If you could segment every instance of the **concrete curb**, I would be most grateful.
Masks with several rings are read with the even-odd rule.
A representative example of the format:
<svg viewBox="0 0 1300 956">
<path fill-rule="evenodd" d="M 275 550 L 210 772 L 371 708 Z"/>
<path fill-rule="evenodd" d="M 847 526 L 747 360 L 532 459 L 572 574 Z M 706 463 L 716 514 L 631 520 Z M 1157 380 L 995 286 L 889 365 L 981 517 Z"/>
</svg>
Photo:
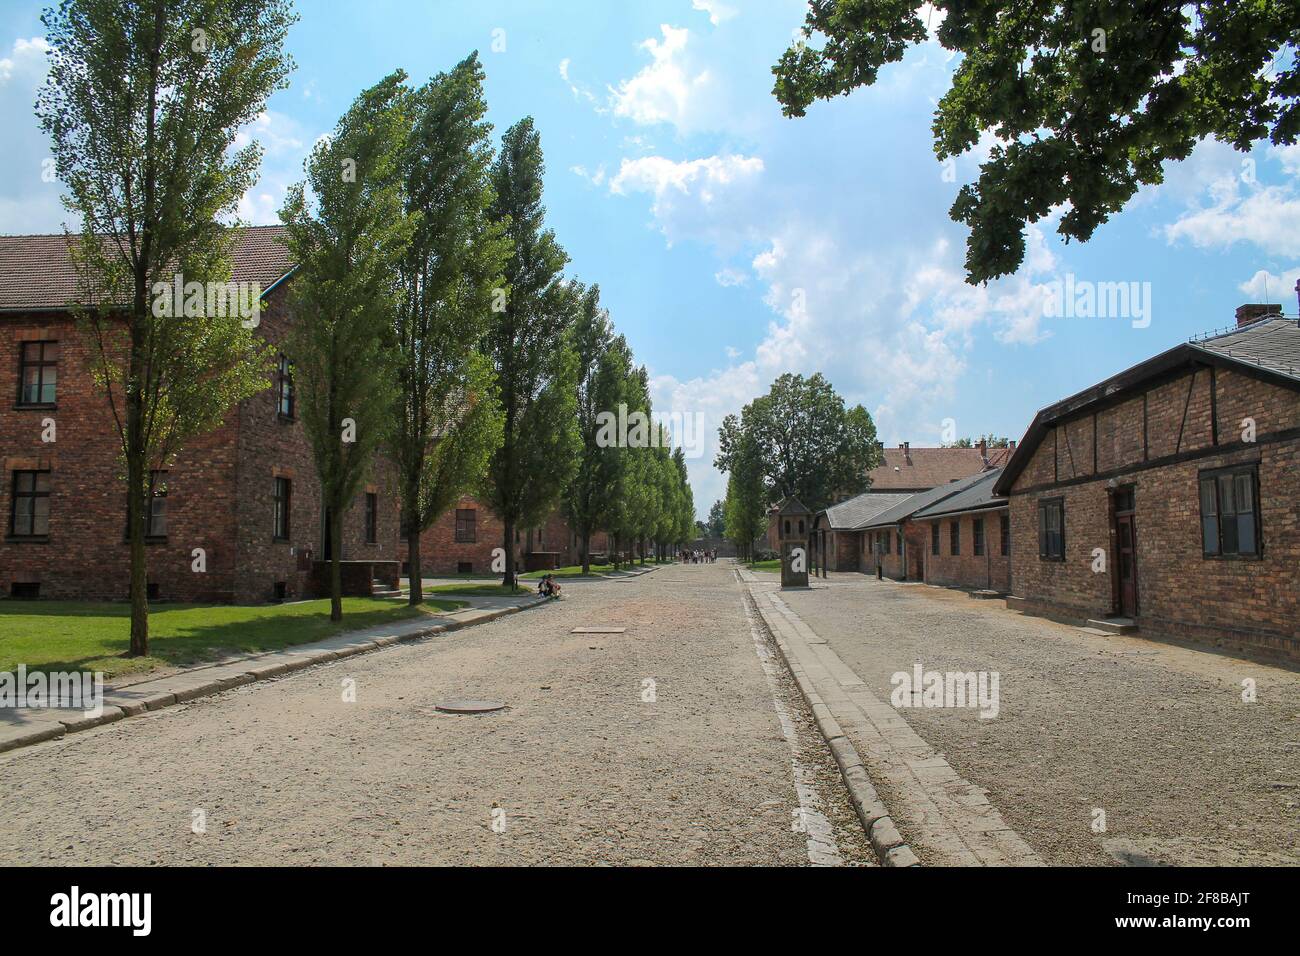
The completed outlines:
<svg viewBox="0 0 1300 956">
<path fill-rule="evenodd" d="M 807 674 L 751 591 L 743 577 L 746 597 L 770 634 L 808 707 L 839 768 L 851 801 L 881 865 L 888 867 L 920 866 L 920 861 L 898 832 L 888 810 L 875 789 L 860 755 L 850 739 L 846 735 L 813 685 Z"/>
<path fill-rule="evenodd" d="M 550 598 L 539 598 L 517 606 L 489 610 L 468 620 L 453 620 L 401 634 L 362 637 L 360 632 L 346 633 L 311 644 L 298 645 L 245 660 L 204 667 L 117 689 L 105 689 L 102 714 L 91 716 L 75 710 L 67 716 L 38 720 L 29 725 L 13 726 L 0 725 L 0 753 L 59 738 L 119 720 L 191 701 L 237 687 L 299 671 L 321 664 L 485 623 L 548 603 Z"/>
</svg>

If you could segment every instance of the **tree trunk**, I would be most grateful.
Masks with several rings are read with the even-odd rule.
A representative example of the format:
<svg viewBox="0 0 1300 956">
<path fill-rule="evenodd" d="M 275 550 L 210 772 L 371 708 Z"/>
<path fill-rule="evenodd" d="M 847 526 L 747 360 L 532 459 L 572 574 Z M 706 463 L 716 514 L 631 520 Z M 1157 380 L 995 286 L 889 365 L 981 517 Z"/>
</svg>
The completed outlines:
<svg viewBox="0 0 1300 956">
<path fill-rule="evenodd" d="M 513 589 L 517 583 L 516 579 L 514 553 L 514 520 L 507 516 L 504 521 L 505 569 L 502 585 Z"/>
<path fill-rule="evenodd" d="M 132 357 L 132 377 L 127 386 L 126 461 L 127 468 L 128 530 L 130 565 L 130 592 L 131 614 L 129 657 L 147 656 L 149 652 L 148 636 L 147 555 L 145 545 L 145 498 L 148 479 L 147 470 L 148 463 L 143 441 L 143 398 L 132 382 L 138 383 L 138 362 Z"/>
<path fill-rule="evenodd" d="M 341 586 L 342 514 L 342 508 L 331 508 L 329 515 L 331 542 L 331 567 L 330 571 L 331 585 L 331 621 L 337 622 L 342 620 Z"/>
<path fill-rule="evenodd" d="M 408 546 L 408 573 L 409 589 L 408 604 L 412 606 L 423 603 L 420 531 L 419 526 L 421 522 L 418 507 L 418 480 L 409 484 L 407 491 L 407 499 L 403 513 L 403 519 L 407 524 L 406 530 Z"/>
<path fill-rule="evenodd" d="M 423 603 L 421 557 L 421 550 L 418 532 L 413 532 L 408 527 L 408 571 L 409 593 L 408 604 L 413 606 Z"/>
<path fill-rule="evenodd" d="M 582 573 L 584 576 L 590 574 L 590 530 L 587 529 L 582 532 L 581 539 L 581 557 Z"/>
</svg>

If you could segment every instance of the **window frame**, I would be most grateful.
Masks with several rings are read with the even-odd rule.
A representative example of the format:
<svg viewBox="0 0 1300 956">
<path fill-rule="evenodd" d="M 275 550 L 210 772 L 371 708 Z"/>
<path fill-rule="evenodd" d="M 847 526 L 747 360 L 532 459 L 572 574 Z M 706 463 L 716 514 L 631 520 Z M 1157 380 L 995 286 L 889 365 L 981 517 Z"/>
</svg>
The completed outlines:
<svg viewBox="0 0 1300 956">
<path fill-rule="evenodd" d="M 1003 514 L 999 516 L 1000 556 L 1006 557 L 1010 555 L 1010 522 L 1009 515 Z"/>
<path fill-rule="evenodd" d="M 977 557 L 984 556 L 986 547 L 984 518 L 981 516 L 972 518 L 972 538 L 973 556 Z"/>
<path fill-rule="evenodd" d="M 1040 499 L 1036 502 L 1038 519 L 1039 539 L 1039 559 L 1064 562 L 1066 549 L 1065 502 L 1064 495 Z M 1059 526 L 1057 531 L 1059 552 L 1051 550 L 1048 539 L 1048 530 L 1046 526 L 1046 513 L 1050 510 L 1055 510 L 1058 516 Z"/>
<path fill-rule="evenodd" d="M 274 476 L 273 483 L 273 541 L 289 541 L 291 533 L 292 479 L 282 476 Z"/>
<path fill-rule="evenodd" d="M 941 524 L 938 520 L 931 523 L 931 556 L 941 556 Z"/>
<path fill-rule="evenodd" d="M 52 473 L 50 469 L 14 469 L 11 476 L 11 503 L 7 539 L 22 541 L 35 541 L 48 540 L 49 534 L 50 506 L 48 502 L 52 495 Z M 19 516 L 18 503 L 20 499 L 31 501 L 28 512 L 25 516 L 28 520 L 28 531 L 20 532 L 16 529 Z M 45 527 L 43 531 L 36 531 L 36 501 L 43 498 L 47 501 L 44 517 Z M 20 476 L 32 476 L 32 487 L 30 491 L 19 491 Z M 39 489 L 41 475 L 45 476 L 45 490 Z"/>
<path fill-rule="evenodd" d="M 16 407 L 21 408 L 47 409 L 56 407 L 57 401 L 58 372 L 59 356 L 61 352 L 59 339 L 41 339 L 18 342 L 19 369 L 18 374 L 18 390 Z M 27 371 L 30 367 L 37 369 L 37 401 L 29 401 L 25 400 Z M 45 369 L 53 370 L 53 381 L 48 385 L 53 391 L 52 398 L 48 401 L 39 399 L 46 386 Z M 33 362 L 27 361 L 27 351 L 30 346 L 39 346 L 39 358 Z M 60 352 L 52 359 L 45 358 L 46 346 L 53 346 Z"/>
<path fill-rule="evenodd" d="M 1203 469 L 1197 475 L 1198 510 L 1203 559 L 1226 560 L 1258 560 L 1263 557 L 1262 522 L 1260 511 L 1258 462 Z M 1228 514 L 1239 521 L 1242 515 L 1250 513 L 1252 519 L 1253 551 L 1240 550 L 1240 527 L 1239 522 L 1234 529 L 1237 546 L 1233 551 L 1225 551 L 1224 512 L 1220 481 L 1229 476 L 1233 485 L 1233 510 Z M 1238 478 L 1247 478 L 1251 502 L 1250 512 L 1238 511 Z M 1206 551 L 1206 517 L 1215 521 L 1217 551 Z M 1205 510 L 1204 486 L 1208 483 L 1213 488 L 1215 512 L 1207 517 Z"/>
<path fill-rule="evenodd" d="M 279 418 L 286 421 L 296 421 L 296 396 L 293 375 L 293 366 L 287 355 L 280 353 L 276 376 L 276 411 Z M 286 403 L 289 411 L 284 411 Z"/>
<path fill-rule="evenodd" d="M 150 470 L 149 483 L 146 500 L 147 508 L 145 516 L 145 539 L 160 540 L 165 539 L 167 535 L 167 515 L 166 500 L 168 496 L 167 488 L 168 472 L 164 469 Z M 161 532 L 156 530 L 155 522 L 159 517 L 154 510 L 154 504 L 158 499 L 162 499 L 163 507 L 161 514 L 162 528 Z M 156 489 L 160 475 L 164 489 L 160 495 Z"/>
<path fill-rule="evenodd" d="M 949 522 L 949 534 L 950 556 L 956 557 L 960 556 L 961 541 L 960 526 L 960 518 Z"/>
<path fill-rule="evenodd" d="M 477 523 L 476 519 L 477 509 L 472 508 L 466 509 L 457 508 L 455 512 L 454 543 L 477 543 Z"/>
</svg>

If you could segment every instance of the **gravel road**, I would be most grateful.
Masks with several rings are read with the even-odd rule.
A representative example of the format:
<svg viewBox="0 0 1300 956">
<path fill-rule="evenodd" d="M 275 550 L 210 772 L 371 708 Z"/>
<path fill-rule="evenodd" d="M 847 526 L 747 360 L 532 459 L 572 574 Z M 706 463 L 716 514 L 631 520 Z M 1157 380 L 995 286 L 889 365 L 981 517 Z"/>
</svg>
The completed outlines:
<svg viewBox="0 0 1300 956">
<path fill-rule="evenodd" d="M 996 719 L 981 719 L 975 709 L 905 708 L 899 714 L 966 779 L 983 787 L 1004 818 L 1050 864 L 1300 864 L 1300 672 L 1132 637 L 1091 635 L 1072 627 L 1008 611 L 998 602 L 972 600 L 962 592 L 836 574 L 813 590 L 782 592 L 782 598 L 814 629 L 882 700 L 890 699 L 892 675 L 921 662 L 926 670 L 1000 673 L 1000 707 Z M 1254 680 L 1257 702 L 1243 703 L 1243 680 Z M 1093 832 L 1097 809 L 1105 812 L 1105 832 Z"/>
<path fill-rule="evenodd" d="M 565 583 L 566 599 L 499 621 L 333 663 L 0 756 L 0 863 L 91 864 L 750 864 L 869 863 L 872 857 L 830 757 L 787 674 L 773 663 L 770 639 L 755 630 L 729 565 L 669 566 L 639 578 Z M 498 698 L 510 707 L 489 716 L 449 716 L 434 711 L 434 701 L 450 696 Z M 625 626 L 624 634 L 571 634 L 579 626 Z M 345 681 L 353 682 L 355 702 L 344 701 Z M 200 814 L 206 832 L 192 832 Z"/>
</svg>

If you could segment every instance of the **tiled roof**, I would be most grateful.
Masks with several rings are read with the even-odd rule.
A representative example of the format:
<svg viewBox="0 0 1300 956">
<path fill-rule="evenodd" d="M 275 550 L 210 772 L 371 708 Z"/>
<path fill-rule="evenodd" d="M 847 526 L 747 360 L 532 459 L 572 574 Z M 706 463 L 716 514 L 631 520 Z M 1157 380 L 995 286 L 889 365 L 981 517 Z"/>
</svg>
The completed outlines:
<svg viewBox="0 0 1300 956">
<path fill-rule="evenodd" d="M 913 517 L 924 518 L 989 508 L 1005 507 L 1008 499 L 994 494 L 994 488 L 1003 469 L 998 468 L 978 476 L 972 481 L 965 483 L 965 487 L 956 494 L 944 498 L 929 506 L 916 511 Z"/>
<path fill-rule="evenodd" d="M 79 291 L 77 277 L 70 258 L 68 238 L 61 234 L 49 235 L 0 236 L 0 311 L 36 309 L 63 309 L 75 304 Z M 284 226 L 257 226 L 241 229 L 232 256 L 232 281 L 256 283 L 265 289 L 289 272 L 292 266 L 288 250 L 278 239 L 285 234 Z"/>
<path fill-rule="evenodd" d="M 884 462 L 869 473 L 872 491 L 916 490 L 929 489 L 980 473 L 985 467 L 978 448 L 940 447 L 911 447 L 907 454 L 901 448 L 884 448 Z M 1009 458 L 1009 449 L 992 447 L 988 452 L 990 466 L 999 467 Z"/>
<path fill-rule="evenodd" d="M 826 527 L 833 530 L 852 530 L 858 528 L 881 512 L 913 496 L 906 493 L 886 493 L 868 492 L 830 506 L 824 512 L 827 517 Z"/>
<path fill-rule="evenodd" d="M 1147 383 L 1171 372 L 1195 369 L 1207 365 L 1241 369 L 1247 373 L 1292 389 L 1300 382 L 1300 327 L 1295 319 L 1272 314 L 1248 324 L 1181 344 L 1039 411 L 998 481 L 999 491 L 1005 493 L 1010 490 L 1051 428 L 1058 423 L 1081 415 L 1102 403 L 1117 401 L 1146 387 Z"/>
<path fill-rule="evenodd" d="M 948 500 L 983 482 L 990 476 L 996 476 L 1002 469 L 995 469 L 978 474 L 925 491 L 908 496 L 905 500 L 878 514 L 864 524 L 859 526 L 857 530 L 889 526 L 915 515 L 931 506 L 947 505 Z"/>
<path fill-rule="evenodd" d="M 1300 325 L 1296 320 L 1274 315 L 1221 334 L 1197 340 L 1190 343 L 1194 348 L 1300 380 Z"/>
</svg>

